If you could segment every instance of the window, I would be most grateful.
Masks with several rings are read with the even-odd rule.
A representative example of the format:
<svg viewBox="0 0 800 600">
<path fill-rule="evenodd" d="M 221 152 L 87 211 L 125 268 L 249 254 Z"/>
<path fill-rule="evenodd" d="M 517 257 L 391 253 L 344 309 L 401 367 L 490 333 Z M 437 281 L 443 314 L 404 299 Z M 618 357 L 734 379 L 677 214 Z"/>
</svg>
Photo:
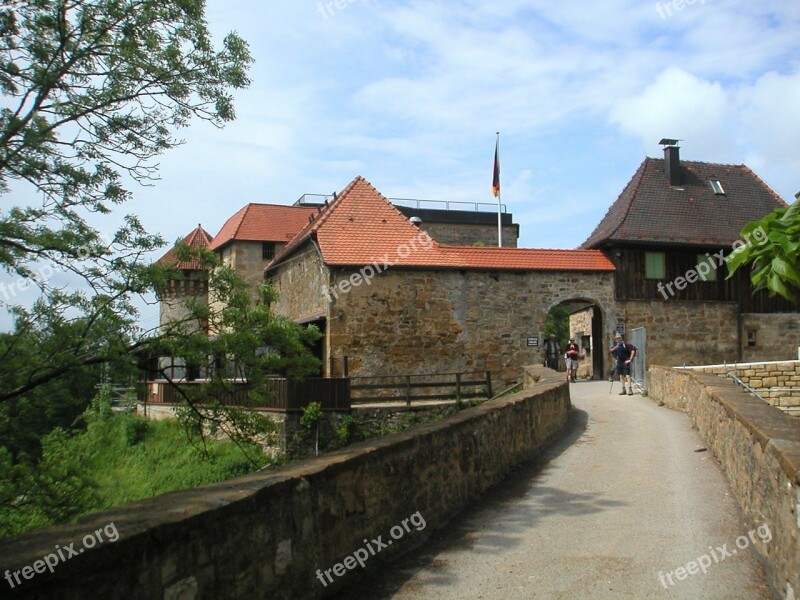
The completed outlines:
<svg viewBox="0 0 800 600">
<path fill-rule="evenodd" d="M 267 260 L 272 260 L 276 253 L 276 246 L 275 242 L 262 242 L 262 259 Z"/>
<path fill-rule="evenodd" d="M 697 261 L 696 270 L 698 274 L 698 281 L 717 281 L 717 269 L 718 265 L 715 256 L 708 256 L 704 255 L 697 255 Z"/>
<path fill-rule="evenodd" d="M 755 347 L 757 344 L 757 331 L 752 329 L 748 329 L 746 333 L 747 333 L 747 347 Z"/>
<path fill-rule="evenodd" d="M 665 254 L 662 252 L 645 252 L 645 279 L 665 279 Z"/>
<path fill-rule="evenodd" d="M 725 195 L 725 192 L 720 181 L 717 179 L 709 179 L 709 183 L 712 189 L 716 195 Z"/>
</svg>

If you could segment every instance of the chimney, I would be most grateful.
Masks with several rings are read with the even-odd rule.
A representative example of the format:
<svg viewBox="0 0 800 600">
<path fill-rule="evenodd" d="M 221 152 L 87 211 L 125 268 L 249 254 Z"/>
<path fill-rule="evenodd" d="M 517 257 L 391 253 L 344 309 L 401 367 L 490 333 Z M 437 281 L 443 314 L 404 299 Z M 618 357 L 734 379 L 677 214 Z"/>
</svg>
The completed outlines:
<svg viewBox="0 0 800 600">
<path fill-rule="evenodd" d="M 681 169 L 679 151 L 678 140 L 664 138 L 659 143 L 664 146 L 665 170 L 665 174 L 671 186 L 679 186 L 681 183 Z"/>
</svg>

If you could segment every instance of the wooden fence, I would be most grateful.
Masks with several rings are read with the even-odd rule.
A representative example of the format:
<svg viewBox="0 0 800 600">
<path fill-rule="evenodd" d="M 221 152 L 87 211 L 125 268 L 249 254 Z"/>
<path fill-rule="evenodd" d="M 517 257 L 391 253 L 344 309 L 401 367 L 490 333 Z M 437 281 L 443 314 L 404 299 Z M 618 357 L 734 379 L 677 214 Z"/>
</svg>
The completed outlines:
<svg viewBox="0 0 800 600">
<path fill-rule="evenodd" d="M 351 401 L 353 405 L 378 402 L 393 402 L 402 401 L 409 405 L 414 401 L 439 400 L 454 400 L 459 401 L 472 398 L 492 398 L 491 372 L 446 373 L 369 377 L 350 377 Z"/>
<path fill-rule="evenodd" d="M 266 380 L 264 388 L 258 393 L 246 382 L 230 382 L 212 389 L 201 387 L 208 384 L 203 381 L 173 383 L 163 380 L 153 380 L 139 383 L 137 395 L 139 402 L 147 404 L 181 404 L 187 397 L 203 404 L 201 394 L 207 394 L 224 405 L 235 406 L 282 412 L 301 410 L 311 402 L 319 402 L 325 411 L 345 411 L 354 406 L 370 403 L 404 402 L 408 405 L 415 401 L 448 400 L 462 401 L 467 399 L 492 397 L 491 372 L 480 372 L 365 377 L 315 378 L 292 380 L 284 378 L 273 378 Z"/>
<path fill-rule="evenodd" d="M 179 404 L 184 402 L 187 397 L 202 402 L 201 393 L 207 393 L 216 401 L 228 406 L 236 406 L 282 412 L 299 411 L 313 401 L 319 402 L 324 410 L 350 410 L 350 383 L 348 378 L 309 378 L 301 380 L 291 380 L 283 378 L 273 378 L 266 380 L 264 388 L 255 393 L 252 386 L 245 382 L 232 382 L 210 389 L 201 387 L 207 385 L 204 381 L 174 383 L 165 381 L 149 381 L 140 383 L 138 396 L 139 402 L 154 404 Z"/>
</svg>

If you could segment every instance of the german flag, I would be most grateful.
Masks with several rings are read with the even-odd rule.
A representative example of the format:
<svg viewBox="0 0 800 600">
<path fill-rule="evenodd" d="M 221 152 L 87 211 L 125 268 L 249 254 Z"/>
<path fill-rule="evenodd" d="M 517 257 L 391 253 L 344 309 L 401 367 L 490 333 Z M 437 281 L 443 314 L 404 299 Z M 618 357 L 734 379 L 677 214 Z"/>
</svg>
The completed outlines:
<svg viewBox="0 0 800 600">
<path fill-rule="evenodd" d="M 493 174 L 492 191 L 494 196 L 498 197 L 500 193 L 500 178 L 499 155 L 499 137 L 496 144 L 494 159 Z"/>
</svg>

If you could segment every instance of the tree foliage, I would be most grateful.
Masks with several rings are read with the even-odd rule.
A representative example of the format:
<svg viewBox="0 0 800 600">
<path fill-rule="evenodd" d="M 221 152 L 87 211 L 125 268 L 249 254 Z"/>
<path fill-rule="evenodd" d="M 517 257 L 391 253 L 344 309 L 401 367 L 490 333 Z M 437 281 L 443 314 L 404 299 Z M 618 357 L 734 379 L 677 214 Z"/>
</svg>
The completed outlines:
<svg viewBox="0 0 800 600">
<path fill-rule="evenodd" d="M 797 201 L 787 208 L 779 208 L 761 219 L 747 224 L 741 231 L 742 239 L 751 240 L 755 231 L 760 243 L 751 243 L 738 247 L 727 259 L 729 278 L 741 267 L 748 264 L 751 269 L 751 279 L 754 291 L 767 290 L 771 296 L 779 295 L 792 302 L 797 303 L 796 293 L 800 286 L 800 192 L 797 193 Z"/>
<path fill-rule="evenodd" d="M 204 0 L 29 0 L 2 7 L 0 15 L 0 190 L 7 202 L 0 206 L 0 266 L 14 277 L 0 292 L 15 320 L 15 329 L 0 339 L 0 402 L 18 398 L 88 366 L 106 364 L 152 342 L 136 324 L 136 300 L 149 293 L 166 275 L 146 260 L 150 252 L 164 244 L 162 239 L 145 231 L 136 217 L 128 215 L 112 235 L 102 235 L 95 224 L 115 206 L 131 198 L 128 183 L 150 184 L 157 176 L 157 156 L 181 143 L 176 132 L 198 118 L 219 126 L 235 117 L 230 90 L 248 86 L 247 68 L 251 60 L 245 41 L 230 33 L 216 50 L 204 20 Z M 31 307 L 13 302 L 17 290 L 38 286 L 39 298 Z M 52 285 L 54 272 L 79 278 L 80 285 Z M 25 194 L 38 200 L 24 203 Z"/>
</svg>

